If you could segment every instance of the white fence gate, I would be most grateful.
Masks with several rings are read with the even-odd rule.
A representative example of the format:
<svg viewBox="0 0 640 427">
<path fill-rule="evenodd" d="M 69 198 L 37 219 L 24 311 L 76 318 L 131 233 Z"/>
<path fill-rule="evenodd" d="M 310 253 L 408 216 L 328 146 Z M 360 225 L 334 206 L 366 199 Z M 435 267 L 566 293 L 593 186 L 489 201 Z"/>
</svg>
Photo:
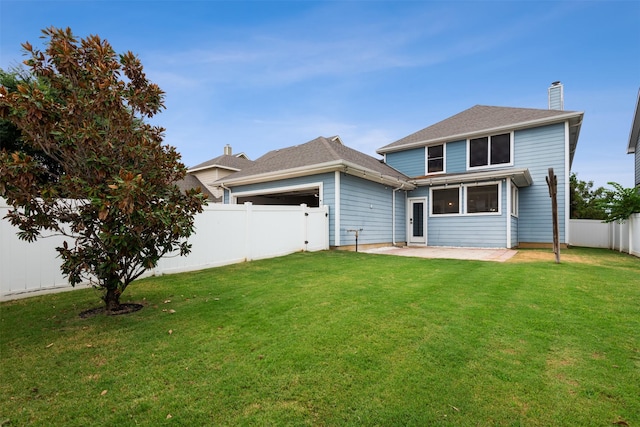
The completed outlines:
<svg viewBox="0 0 640 427">
<path fill-rule="evenodd" d="M 610 223 L 604 223 L 598 220 L 593 220 L 571 219 L 570 223 L 569 244 L 575 246 L 602 248 L 606 248 L 632 254 L 640 257 L 640 213 L 632 215 L 628 220 L 621 224 L 616 222 Z"/>
<path fill-rule="evenodd" d="M 227 205 L 215 204 L 204 207 L 204 211 L 195 217 L 195 233 L 188 239 L 192 246 L 192 252 L 186 257 L 174 256 L 163 257 L 153 271 L 146 272 L 145 276 L 175 273 L 279 256 L 301 251 L 316 251 L 329 249 L 329 228 L 328 207 L 310 208 L 305 205 L 297 206 L 263 206 L 247 203 L 243 205 Z M 6 298 L 15 294 L 60 288 L 70 288 L 67 281 L 60 271 L 61 262 L 54 247 L 61 246 L 64 239 L 60 236 L 47 237 L 31 243 L 20 240 L 16 237 L 17 228 L 12 226 L 4 217 L 10 208 L 4 200 L 0 198 L 0 298 Z"/>
</svg>

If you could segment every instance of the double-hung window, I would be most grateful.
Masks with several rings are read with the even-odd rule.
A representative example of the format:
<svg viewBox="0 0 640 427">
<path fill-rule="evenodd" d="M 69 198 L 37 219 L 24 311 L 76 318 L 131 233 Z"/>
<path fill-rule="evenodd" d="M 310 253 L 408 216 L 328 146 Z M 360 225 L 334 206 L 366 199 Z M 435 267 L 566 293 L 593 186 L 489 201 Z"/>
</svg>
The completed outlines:
<svg viewBox="0 0 640 427">
<path fill-rule="evenodd" d="M 468 162 L 469 168 L 474 168 L 508 164 L 512 163 L 512 152 L 511 133 L 490 136 L 470 139 L 468 145 Z"/>
<path fill-rule="evenodd" d="M 444 143 L 439 145 L 429 146 L 425 149 L 427 149 L 427 174 L 438 173 L 445 172 L 445 147 Z"/>
</svg>

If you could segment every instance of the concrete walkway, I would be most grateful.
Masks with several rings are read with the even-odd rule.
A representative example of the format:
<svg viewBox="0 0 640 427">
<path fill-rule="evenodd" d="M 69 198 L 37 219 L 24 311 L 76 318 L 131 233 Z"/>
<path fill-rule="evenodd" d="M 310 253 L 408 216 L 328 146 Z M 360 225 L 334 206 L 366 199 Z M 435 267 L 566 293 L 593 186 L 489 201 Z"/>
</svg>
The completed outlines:
<svg viewBox="0 0 640 427">
<path fill-rule="evenodd" d="M 474 260 L 487 261 L 503 262 L 514 256 L 517 252 L 516 250 L 506 249 L 471 248 L 435 247 L 415 246 L 408 246 L 404 247 L 383 247 L 362 251 L 367 253 L 427 258 L 454 259 Z"/>
</svg>

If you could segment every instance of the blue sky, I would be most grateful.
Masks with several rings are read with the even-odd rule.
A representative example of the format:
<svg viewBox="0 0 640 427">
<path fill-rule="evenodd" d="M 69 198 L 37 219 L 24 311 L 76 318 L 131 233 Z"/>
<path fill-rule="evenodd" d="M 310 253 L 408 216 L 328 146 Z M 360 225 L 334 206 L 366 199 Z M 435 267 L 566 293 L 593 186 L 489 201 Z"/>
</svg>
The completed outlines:
<svg viewBox="0 0 640 427">
<path fill-rule="evenodd" d="M 0 67 L 7 69 L 23 60 L 20 44 L 26 41 L 41 47 L 40 30 L 49 26 L 70 27 L 79 38 L 94 33 L 109 41 L 119 54 L 130 50 L 140 57 L 148 77 L 166 92 L 166 110 L 152 121 L 166 128 L 165 142 L 176 147 L 189 167 L 222 154 L 225 143 L 255 159 L 271 150 L 306 142 L 318 136 L 340 135 L 346 145 L 377 157 L 374 150 L 477 104 L 531 108 L 547 108 L 547 87 L 558 79 L 564 84 L 565 110 L 584 111 L 585 115 L 573 168 L 581 180 L 593 180 L 598 187 L 614 180 L 626 187 L 633 186 L 633 156 L 626 154 L 631 123 L 640 84 L 640 2 L 634 1 L 392 1 L 126 1 L 0 1 Z"/>
</svg>

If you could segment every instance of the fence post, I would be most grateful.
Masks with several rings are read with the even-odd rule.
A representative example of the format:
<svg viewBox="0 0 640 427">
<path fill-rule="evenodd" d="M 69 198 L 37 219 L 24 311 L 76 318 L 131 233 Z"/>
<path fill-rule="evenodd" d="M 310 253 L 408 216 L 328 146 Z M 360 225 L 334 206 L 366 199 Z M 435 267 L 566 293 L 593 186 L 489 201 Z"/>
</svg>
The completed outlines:
<svg viewBox="0 0 640 427">
<path fill-rule="evenodd" d="M 245 212 L 245 255 L 246 261 L 251 261 L 253 257 L 252 250 L 252 233 L 254 225 L 253 223 L 252 206 L 252 202 L 244 202 Z"/>
<path fill-rule="evenodd" d="M 300 205 L 302 216 L 301 214 L 302 220 L 302 238 L 303 244 L 302 249 L 305 253 L 308 249 L 308 228 L 309 214 L 307 210 L 307 204 L 304 203 Z"/>
</svg>

